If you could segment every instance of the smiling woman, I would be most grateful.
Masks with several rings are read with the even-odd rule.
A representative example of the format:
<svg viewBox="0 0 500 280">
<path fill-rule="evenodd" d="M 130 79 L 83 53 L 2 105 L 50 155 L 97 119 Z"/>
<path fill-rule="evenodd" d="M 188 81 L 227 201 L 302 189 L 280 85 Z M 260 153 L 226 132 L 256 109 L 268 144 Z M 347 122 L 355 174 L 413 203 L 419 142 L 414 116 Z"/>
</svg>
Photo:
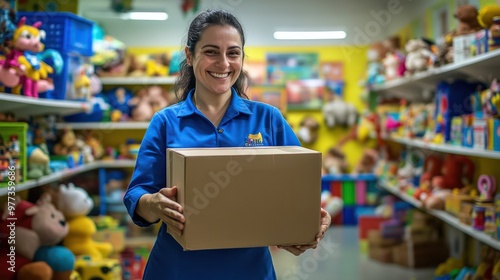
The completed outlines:
<svg viewBox="0 0 500 280">
<path fill-rule="evenodd" d="M 189 217 L 188 213 L 177 200 L 177 186 L 166 186 L 166 149 L 171 148 L 212 147 L 244 147 L 249 145 L 270 146 L 299 146 L 300 142 L 291 128 L 277 108 L 267 104 L 248 100 L 245 93 L 247 81 L 247 77 L 243 69 L 245 39 L 242 27 L 236 18 L 227 11 L 217 10 L 209 10 L 200 13 L 192 22 L 190 26 L 185 49 L 186 58 L 181 64 L 181 70 L 173 90 L 179 95 L 180 102 L 157 112 L 151 121 L 140 147 L 134 172 L 128 189 L 124 197 L 124 202 L 134 222 L 141 226 L 148 226 L 161 220 L 163 223 L 148 261 L 143 279 L 247 279 L 272 280 L 277 279 L 268 247 L 262 247 L 185 251 L 167 231 L 181 236 Z M 311 248 L 315 248 L 324 235 L 332 220 L 327 212 L 321 209 L 320 214 L 322 218 L 315 241 L 311 244 L 280 247 L 295 255 L 299 255 Z M 318 188 L 315 183 L 304 188 Z M 228 229 L 235 226 L 227 221 Z"/>
</svg>

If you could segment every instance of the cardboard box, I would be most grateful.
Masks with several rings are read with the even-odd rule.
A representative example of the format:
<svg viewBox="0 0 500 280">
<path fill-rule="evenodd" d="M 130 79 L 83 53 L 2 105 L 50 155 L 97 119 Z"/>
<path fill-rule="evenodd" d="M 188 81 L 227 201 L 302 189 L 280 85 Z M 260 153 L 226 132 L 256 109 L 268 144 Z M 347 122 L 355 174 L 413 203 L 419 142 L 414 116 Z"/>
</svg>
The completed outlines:
<svg viewBox="0 0 500 280">
<path fill-rule="evenodd" d="M 322 158 L 321 153 L 301 147 L 247 147 L 243 148 L 187 148 L 167 150 L 167 186 L 178 186 L 177 200 L 183 206 L 186 223 L 182 236 L 168 231 L 185 250 L 213 249 L 270 246 L 275 245 L 304 244 L 314 242 L 320 225 L 321 169 Z"/>
</svg>

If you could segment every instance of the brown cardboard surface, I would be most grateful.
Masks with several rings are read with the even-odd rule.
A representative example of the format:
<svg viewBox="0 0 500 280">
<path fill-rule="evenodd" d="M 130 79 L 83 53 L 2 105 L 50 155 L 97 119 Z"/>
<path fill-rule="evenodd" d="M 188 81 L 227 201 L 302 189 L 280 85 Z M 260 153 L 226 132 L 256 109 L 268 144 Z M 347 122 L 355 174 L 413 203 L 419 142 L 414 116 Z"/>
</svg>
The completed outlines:
<svg viewBox="0 0 500 280">
<path fill-rule="evenodd" d="M 186 219 L 185 228 L 182 235 L 171 234 L 185 250 L 252 247 L 294 244 L 307 244 L 315 241 L 315 236 L 319 232 L 320 218 L 321 170 L 321 153 L 301 147 L 247 147 L 243 148 L 187 148 L 167 150 L 167 186 L 178 186 L 178 202 L 183 206 Z"/>
</svg>

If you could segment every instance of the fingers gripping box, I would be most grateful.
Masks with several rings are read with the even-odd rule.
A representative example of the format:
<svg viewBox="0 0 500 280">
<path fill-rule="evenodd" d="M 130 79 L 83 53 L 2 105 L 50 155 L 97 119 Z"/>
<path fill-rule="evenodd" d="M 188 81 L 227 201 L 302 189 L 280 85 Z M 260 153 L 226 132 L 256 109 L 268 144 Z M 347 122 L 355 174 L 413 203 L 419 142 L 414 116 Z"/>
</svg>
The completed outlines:
<svg viewBox="0 0 500 280">
<path fill-rule="evenodd" d="M 314 242 L 320 227 L 321 153 L 301 147 L 260 147 L 256 148 L 187 148 L 167 150 L 167 187 L 178 186 L 177 200 L 182 205 L 186 221 L 182 236 L 167 230 L 185 250 L 216 249 L 269 246 L 273 245 L 306 244 Z"/>
</svg>

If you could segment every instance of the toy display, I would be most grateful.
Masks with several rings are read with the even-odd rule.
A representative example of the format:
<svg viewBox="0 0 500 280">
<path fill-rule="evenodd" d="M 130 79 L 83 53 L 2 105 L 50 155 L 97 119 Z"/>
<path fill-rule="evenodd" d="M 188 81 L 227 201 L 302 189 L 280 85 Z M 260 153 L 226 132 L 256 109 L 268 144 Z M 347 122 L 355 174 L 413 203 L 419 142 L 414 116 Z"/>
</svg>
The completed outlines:
<svg viewBox="0 0 500 280">
<path fill-rule="evenodd" d="M 63 241 L 63 245 L 72 251 L 75 256 L 89 256 L 94 260 L 100 260 L 109 256 L 112 251 L 112 246 L 108 243 L 100 243 L 93 240 L 92 237 L 96 230 L 96 225 L 87 215 L 93 207 L 93 202 L 86 191 L 71 183 L 67 185 L 59 185 L 59 202 L 58 207 L 67 219 L 69 228 L 69 232 Z"/>
</svg>

